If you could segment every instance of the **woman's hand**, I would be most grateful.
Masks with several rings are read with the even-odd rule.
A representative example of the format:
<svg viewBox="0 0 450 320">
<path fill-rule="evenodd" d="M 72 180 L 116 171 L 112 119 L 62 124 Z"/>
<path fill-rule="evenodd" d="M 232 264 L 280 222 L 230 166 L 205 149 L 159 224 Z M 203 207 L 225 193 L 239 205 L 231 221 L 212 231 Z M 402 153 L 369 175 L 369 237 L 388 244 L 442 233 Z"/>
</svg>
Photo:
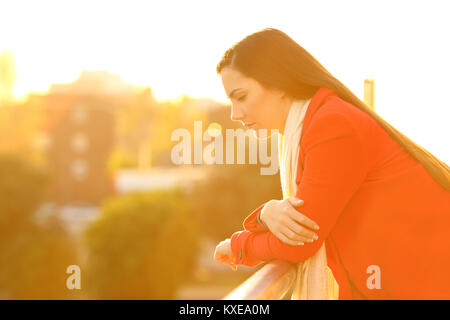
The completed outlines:
<svg viewBox="0 0 450 320">
<path fill-rule="evenodd" d="M 234 262 L 234 257 L 231 248 L 231 241 L 229 238 L 222 241 L 217 245 L 215 250 L 214 257 L 215 261 L 222 265 L 229 266 L 231 266 L 232 270 L 235 271 L 237 270 L 237 266 Z"/>
<path fill-rule="evenodd" d="M 305 241 L 308 242 L 312 242 L 318 238 L 317 234 L 307 228 L 318 230 L 319 226 L 313 221 L 295 209 L 305 203 L 301 200 L 295 197 L 291 197 L 284 200 L 272 200 L 267 203 L 266 204 L 261 211 L 260 218 L 273 234 L 283 242 L 290 245 L 303 245 Z"/>
</svg>

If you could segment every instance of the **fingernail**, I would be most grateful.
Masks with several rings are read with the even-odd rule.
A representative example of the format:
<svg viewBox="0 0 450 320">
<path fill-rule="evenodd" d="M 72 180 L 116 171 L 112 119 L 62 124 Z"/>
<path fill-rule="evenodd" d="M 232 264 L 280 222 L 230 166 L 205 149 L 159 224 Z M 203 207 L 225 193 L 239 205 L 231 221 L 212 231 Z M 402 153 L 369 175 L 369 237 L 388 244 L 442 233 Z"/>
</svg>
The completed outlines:
<svg viewBox="0 0 450 320">
<path fill-rule="evenodd" d="M 315 230 L 319 230 L 319 226 L 315 226 Z"/>
<path fill-rule="evenodd" d="M 312 239 L 308 239 L 307 241 L 311 243 L 311 242 L 315 241 Z"/>
<path fill-rule="evenodd" d="M 318 238 L 317 234 L 316 236 L 315 234 L 313 237 L 314 240 L 317 240 Z"/>
<path fill-rule="evenodd" d="M 303 242 L 299 242 L 299 243 L 296 244 L 298 245 L 304 245 L 304 243 Z"/>
</svg>

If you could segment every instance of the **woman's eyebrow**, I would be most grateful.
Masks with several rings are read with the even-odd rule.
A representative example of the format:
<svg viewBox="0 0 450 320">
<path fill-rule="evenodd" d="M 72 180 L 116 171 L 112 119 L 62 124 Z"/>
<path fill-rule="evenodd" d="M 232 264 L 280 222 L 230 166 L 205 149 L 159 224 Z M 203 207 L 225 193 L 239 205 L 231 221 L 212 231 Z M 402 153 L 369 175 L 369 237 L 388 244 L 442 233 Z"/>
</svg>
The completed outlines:
<svg viewBox="0 0 450 320">
<path fill-rule="evenodd" d="M 234 92 L 240 89 L 243 89 L 241 88 L 235 88 L 237 89 L 233 89 L 228 95 L 228 96 L 231 100 L 232 95 L 233 97 Z"/>
</svg>

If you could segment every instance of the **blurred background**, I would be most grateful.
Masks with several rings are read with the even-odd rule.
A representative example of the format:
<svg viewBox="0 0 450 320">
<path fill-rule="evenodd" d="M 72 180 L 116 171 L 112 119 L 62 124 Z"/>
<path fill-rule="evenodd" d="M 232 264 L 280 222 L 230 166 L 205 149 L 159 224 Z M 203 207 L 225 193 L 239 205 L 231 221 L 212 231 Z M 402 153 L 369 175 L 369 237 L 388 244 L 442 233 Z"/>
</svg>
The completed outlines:
<svg viewBox="0 0 450 320">
<path fill-rule="evenodd" d="M 294 1 L 229 1 L 225 3 L 212 1 L 1 1 L 0 9 L 0 299 L 221 299 L 259 268 L 239 267 L 237 273 L 212 261 L 215 245 L 242 228 L 243 218 L 265 201 L 282 198 L 279 175 L 261 175 L 259 170 L 267 164 L 173 164 L 170 151 L 178 143 L 170 139 L 174 129 L 185 128 L 194 136 L 194 121 L 202 121 L 203 129 L 236 129 L 242 126 L 230 120 L 230 106 L 215 68 L 226 49 L 250 33 L 270 26 L 284 31 L 318 59 L 328 70 L 395 127 L 445 162 L 450 164 L 449 129 L 450 103 L 447 98 L 450 72 L 448 33 L 450 26 L 445 1 Z M 68 266 L 80 266 L 80 288 L 70 289 Z M 248 142 L 243 145 L 248 156 Z"/>
</svg>

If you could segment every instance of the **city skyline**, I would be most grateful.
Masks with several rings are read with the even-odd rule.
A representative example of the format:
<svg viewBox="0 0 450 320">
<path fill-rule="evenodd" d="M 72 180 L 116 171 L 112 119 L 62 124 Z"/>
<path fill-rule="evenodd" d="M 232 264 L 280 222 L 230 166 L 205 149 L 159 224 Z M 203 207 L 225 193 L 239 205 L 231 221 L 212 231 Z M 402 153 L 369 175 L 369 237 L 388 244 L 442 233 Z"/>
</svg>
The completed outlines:
<svg viewBox="0 0 450 320">
<path fill-rule="evenodd" d="M 358 97 L 363 98 L 364 79 L 371 78 L 376 81 L 375 100 L 376 111 L 399 130 L 446 162 L 450 163 L 450 152 L 442 136 L 449 136 L 446 120 L 450 107 L 446 99 L 447 73 L 450 69 L 450 49 L 444 42 L 450 23 L 445 17 L 445 3 L 436 1 L 426 3 L 400 1 L 392 2 L 382 1 L 375 4 L 358 1 L 347 1 L 336 3 L 332 1 L 299 2 L 281 1 L 275 6 L 268 1 L 246 2 L 228 1 L 226 5 L 203 1 L 128 2 L 84 1 L 70 2 L 44 1 L 37 3 L 21 1 L 8 1 L 3 4 L 6 13 L 0 22 L 1 30 L 11 30 L 0 37 L 0 52 L 8 50 L 14 55 L 17 78 L 14 88 L 15 98 L 25 98 L 29 92 L 45 92 L 54 84 L 70 83 L 76 80 L 83 70 L 105 70 L 136 86 L 150 86 L 155 98 L 162 101 L 176 99 L 185 94 L 195 98 L 209 98 L 229 104 L 214 68 L 227 48 L 247 35 L 266 27 L 275 27 L 285 32 L 312 54 L 337 78 L 350 88 Z"/>
</svg>

